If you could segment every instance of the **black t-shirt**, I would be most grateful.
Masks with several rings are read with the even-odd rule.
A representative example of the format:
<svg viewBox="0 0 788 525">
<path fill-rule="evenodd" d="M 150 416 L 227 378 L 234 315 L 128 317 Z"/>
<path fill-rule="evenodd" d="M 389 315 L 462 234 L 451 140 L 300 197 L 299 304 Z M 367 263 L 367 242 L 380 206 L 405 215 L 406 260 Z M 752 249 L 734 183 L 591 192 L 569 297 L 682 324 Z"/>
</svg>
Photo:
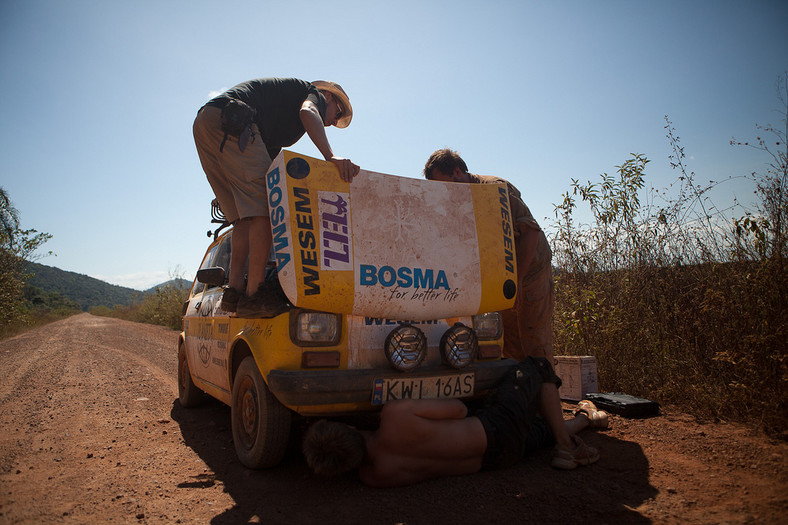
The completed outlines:
<svg viewBox="0 0 788 525">
<path fill-rule="evenodd" d="M 310 99 L 317 107 L 321 118 L 325 121 L 326 99 L 315 86 L 308 82 L 292 78 L 259 78 L 239 84 L 206 103 L 211 106 L 223 107 L 228 99 L 232 98 L 245 102 L 257 110 L 255 121 L 259 129 L 264 142 L 272 159 L 278 154 L 281 148 L 291 146 L 303 136 L 305 131 L 299 116 L 299 111 L 304 101 Z"/>
</svg>

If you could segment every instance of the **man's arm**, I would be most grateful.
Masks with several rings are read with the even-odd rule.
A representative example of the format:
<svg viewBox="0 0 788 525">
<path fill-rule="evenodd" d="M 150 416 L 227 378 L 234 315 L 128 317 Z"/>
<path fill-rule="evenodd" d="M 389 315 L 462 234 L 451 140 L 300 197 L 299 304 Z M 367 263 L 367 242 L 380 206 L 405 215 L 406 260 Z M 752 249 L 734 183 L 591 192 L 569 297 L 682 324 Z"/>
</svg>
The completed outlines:
<svg viewBox="0 0 788 525">
<path fill-rule="evenodd" d="M 510 208 L 512 215 L 513 226 L 519 233 L 515 241 L 516 247 L 518 288 L 522 285 L 524 277 L 529 269 L 534 258 L 539 237 L 541 230 L 523 201 L 518 190 L 512 185 L 507 182 Z M 520 304 L 525 298 L 524 290 L 518 290 L 516 304 Z"/>
<path fill-rule="evenodd" d="M 522 283 L 522 279 L 529 268 L 533 260 L 540 231 L 524 224 L 519 225 L 520 231 L 520 235 L 517 248 L 517 263 L 518 283 Z"/>
<path fill-rule="evenodd" d="M 306 132 L 325 159 L 335 164 L 339 170 L 341 179 L 347 182 L 352 182 L 354 176 L 358 174 L 360 168 L 348 159 L 334 156 L 333 152 L 327 138 L 324 123 L 319 113 L 317 106 L 310 100 L 305 100 L 299 112 L 299 116 Z"/>
</svg>

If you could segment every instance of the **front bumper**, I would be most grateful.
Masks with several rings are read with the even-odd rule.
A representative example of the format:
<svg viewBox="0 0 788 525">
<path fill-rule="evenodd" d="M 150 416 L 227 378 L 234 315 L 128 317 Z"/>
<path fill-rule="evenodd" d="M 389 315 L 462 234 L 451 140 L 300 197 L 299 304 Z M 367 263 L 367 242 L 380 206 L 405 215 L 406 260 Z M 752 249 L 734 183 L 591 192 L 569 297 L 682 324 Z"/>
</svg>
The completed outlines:
<svg viewBox="0 0 788 525">
<path fill-rule="evenodd" d="M 266 378 L 268 387 L 281 403 L 287 406 L 310 406 L 354 404 L 369 404 L 372 409 L 373 382 L 378 378 L 405 377 L 412 378 L 455 375 L 460 372 L 473 372 L 475 381 L 474 390 L 477 394 L 495 387 L 516 362 L 513 358 L 486 362 L 477 362 L 461 370 L 451 369 L 443 366 L 422 368 L 415 372 L 397 374 L 394 370 L 369 369 L 361 370 L 323 370 L 319 371 L 287 370 L 272 370 Z"/>
</svg>

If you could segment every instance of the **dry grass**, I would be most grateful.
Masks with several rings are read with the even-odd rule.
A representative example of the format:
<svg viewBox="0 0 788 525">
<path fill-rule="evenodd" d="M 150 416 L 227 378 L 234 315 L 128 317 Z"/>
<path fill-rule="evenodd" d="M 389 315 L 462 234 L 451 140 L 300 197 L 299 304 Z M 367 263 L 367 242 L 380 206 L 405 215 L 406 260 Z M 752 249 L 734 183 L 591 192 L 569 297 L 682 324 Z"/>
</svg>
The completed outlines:
<svg viewBox="0 0 788 525">
<path fill-rule="evenodd" d="M 772 432 L 782 432 L 788 429 L 788 363 L 785 358 L 788 338 L 788 317 L 785 300 L 788 289 L 788 276 L 765 262 L 717 263 L 663 269 L 639 268 L 590 275 L 561 273 L 557 278 L 557 294 L 555 319 L 556 353 L 564 355 L 594 355 L 598 362 L 600 386 L 603 391 L 620 391 L 679 406 L 699 417 L 736 420 L 750 423 Z"/>
</svg>

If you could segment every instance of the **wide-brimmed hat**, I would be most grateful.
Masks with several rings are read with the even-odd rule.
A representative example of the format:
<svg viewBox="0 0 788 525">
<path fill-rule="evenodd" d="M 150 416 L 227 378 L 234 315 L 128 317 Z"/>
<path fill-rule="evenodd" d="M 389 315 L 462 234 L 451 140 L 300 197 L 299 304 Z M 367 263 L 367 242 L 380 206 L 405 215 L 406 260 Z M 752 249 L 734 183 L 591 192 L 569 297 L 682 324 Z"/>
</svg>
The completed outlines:
<svg viewBox="0 0 788 525">
<path fill-rule="evenodd" d="M 331 92 L 330 93 L 337 97 L 340 101 L 344 110 L 343 115 L 336 124 L 336 127 L 341 128 L 346 128 L 350 123 L 352 119 L 353 113 L 352 107 L 349 98 L 341 86 L 335 82 L 318 80 L 311 83 L 320 90 Z"/>
</svg>

